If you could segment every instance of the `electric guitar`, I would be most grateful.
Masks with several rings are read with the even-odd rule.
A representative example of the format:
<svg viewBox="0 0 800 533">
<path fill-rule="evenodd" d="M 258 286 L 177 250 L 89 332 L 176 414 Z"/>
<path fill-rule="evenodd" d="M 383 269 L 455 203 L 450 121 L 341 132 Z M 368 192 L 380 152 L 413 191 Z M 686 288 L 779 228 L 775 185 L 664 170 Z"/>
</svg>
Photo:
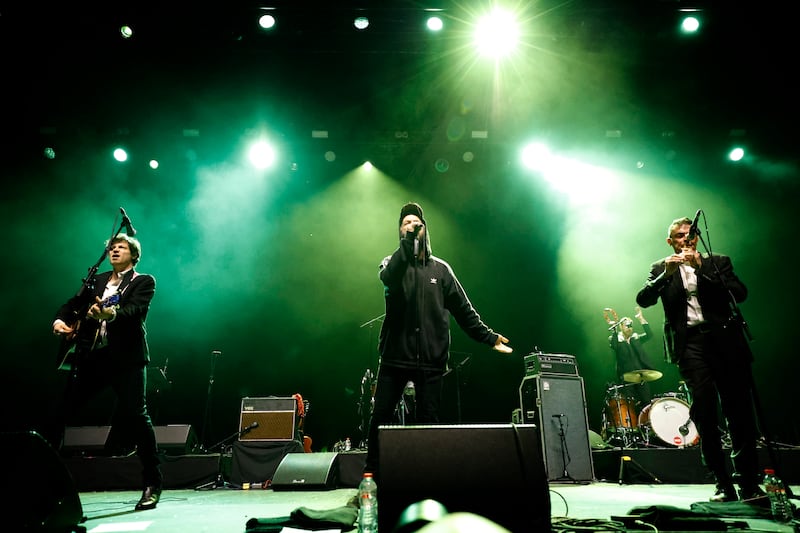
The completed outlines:
<svg viewBox="0 0 800 533">
<path fill-rule="evenodd" d="M 297 403 L 297 408 L 299 420 L 298 425 L 298 432 L 302 435 L 304 452 L 307 453 L 311 453 L 312 440 L 310 436 L 304 434 L 303 426 L 305 418 L 308 412 L 310 405 L 308 401 L 303 399 L 299 392 L 293 395 Z"/>
<path fill-rule="evenodd" d="M 95 346 L 99 337 L 101 321 L 87 319 L 88 307 L 78 314 L 78 318 L 71 324 L 67 324 L 74 330 L 70 333 L 63 335 L 61 341 L 57 355 L 57 370 L 71 371 L 79 356 L 92 350 Z M 116 305 L 119 301 L 120 297 L 119 293 L 114 293 L 100 302 L 100 307 L 108 307 Z"/>
</svg>

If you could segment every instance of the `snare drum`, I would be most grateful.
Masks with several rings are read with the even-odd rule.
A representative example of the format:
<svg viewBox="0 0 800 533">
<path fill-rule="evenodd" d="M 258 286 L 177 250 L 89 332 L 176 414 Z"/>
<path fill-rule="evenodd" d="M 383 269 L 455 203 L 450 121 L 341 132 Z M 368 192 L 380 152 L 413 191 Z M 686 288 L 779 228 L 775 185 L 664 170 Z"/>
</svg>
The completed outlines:
<svg viewBox="0 0 800 533">
<path fill-rule="evenodd" d="M 632 399 L 617 394 L 607 398 L 606 403 L 607 416 L 606 420 L 608 425 L 615 428 L 636 428 L 638 424 L 638 420 Z"/>
<path fill-rule="evenodd" d="M 639 416 L 639 424 L 648 439 L 652 435 L 665 444 L 670 446 L 681 447 L 696 445 L 699 441 L 699 435 L 693 422 L 689 416 L 689 405 L 682 400 L 670 397 L 656 398 L 649 404 L 643 408 Z"/>
</svg>

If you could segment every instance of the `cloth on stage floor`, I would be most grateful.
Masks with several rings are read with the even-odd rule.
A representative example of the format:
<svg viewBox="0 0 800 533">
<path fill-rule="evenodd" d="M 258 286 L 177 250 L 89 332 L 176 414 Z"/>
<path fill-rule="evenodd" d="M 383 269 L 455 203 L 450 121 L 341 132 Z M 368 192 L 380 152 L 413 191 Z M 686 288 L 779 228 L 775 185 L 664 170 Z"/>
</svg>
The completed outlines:
<svg viewBox="0 0 800 533">
<path fill-rule="evenodd" d="M 336 529 L 347 531 L 354 529 L 354 525 L 357 520 L 358 511 L 356 507 L 349 505 L 328 510 L 316 510 L 303 507 L 298 508 L 291 512 L 289 516 L 272 518 L 250 518 L 246 524 L 246 533 L 279 533 L 283 527 L 290 527 L 314 531 Z"/>
<path fill-rule="evenodd" d="M 763 498 L 763 505 L 739 501 L 731 502 L 697 502 L 691 504 L 691 509 L 695 511 L 706 513 L 712 515 L 726 517 L 741 517 L 765 519 L 771 519 L 772 515 L 767 498 Z"/>
<path fill-rule="evenodd" d="M 712 514 L 698 510 L 691 510 L 665 505 L 652 505 L 654 506 L 638 507 L 631 509 L 626 517 L 614 517 L 626 523 L 628 519 L 635 519 L 651 525 L 659 530 L 672 531 L 727 531 L 730 523 L 716 518 L 717 514 Z"/>
</svg>

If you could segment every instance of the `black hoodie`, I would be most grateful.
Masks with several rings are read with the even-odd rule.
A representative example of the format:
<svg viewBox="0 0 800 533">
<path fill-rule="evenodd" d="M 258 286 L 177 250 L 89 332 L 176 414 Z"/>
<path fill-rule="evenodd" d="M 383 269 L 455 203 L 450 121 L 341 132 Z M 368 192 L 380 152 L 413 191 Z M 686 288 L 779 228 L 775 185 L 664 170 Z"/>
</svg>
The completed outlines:
<svg viewBox="0 0 800 533">
<path fill-rule="evenodd" d="M 429 229 L 426 225 L 422 244 L 417 241 L 416 246 L 424 246 L 425 251 L 423 259 L 415 256 L 415 235 L 410 232 L 406 235 L 401 235 L 400 244 L 393 254 L 385 258 L 380 265 L 379 277 L 384 285 L 386 313 L 380 334 L 379 348 L 382 365 L 394 367 L 444 371 L 447 366 L 450 343 L 450 319 L 451 315 L 466 334 L 478 342 L 493 346 L 499 337 L 482 320 L 472 305 L 449 264 L 431 254 Z M 424 222 L 421 208 L 415 204 L 407 204 L 401 211 L 401 222 L 406 214 L 415 214 Z"/>
</svg>

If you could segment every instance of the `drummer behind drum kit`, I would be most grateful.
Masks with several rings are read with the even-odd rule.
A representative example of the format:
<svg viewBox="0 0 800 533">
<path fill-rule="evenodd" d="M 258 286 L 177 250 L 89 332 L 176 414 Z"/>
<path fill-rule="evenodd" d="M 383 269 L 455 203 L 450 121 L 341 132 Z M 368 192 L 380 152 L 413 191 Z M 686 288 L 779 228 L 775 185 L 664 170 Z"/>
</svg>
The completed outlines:
<svg viewBox="0 0 800 533">
<path fill-rule="evenodd" d="M 696 445 L 699 441 L 699 435 L 689 415 L 691 400 L 688 389 L 684 382 L 680 382 L 679 393 L 667 393 L 657 396 L 637 414 L 635 410 L 635 400 L 624 390 L 629 387 L 660 379 L 663 374 L 656 370 L 637 370 L 623 374 L 623 378 L 626 383 L 612 386 L 607 389 L 604 404 L 602 437 L 608 444 L 625 448 L 642 446 L 647 447 L 659 447 L 664 446 L 681 448 Z"/>
</svg>

